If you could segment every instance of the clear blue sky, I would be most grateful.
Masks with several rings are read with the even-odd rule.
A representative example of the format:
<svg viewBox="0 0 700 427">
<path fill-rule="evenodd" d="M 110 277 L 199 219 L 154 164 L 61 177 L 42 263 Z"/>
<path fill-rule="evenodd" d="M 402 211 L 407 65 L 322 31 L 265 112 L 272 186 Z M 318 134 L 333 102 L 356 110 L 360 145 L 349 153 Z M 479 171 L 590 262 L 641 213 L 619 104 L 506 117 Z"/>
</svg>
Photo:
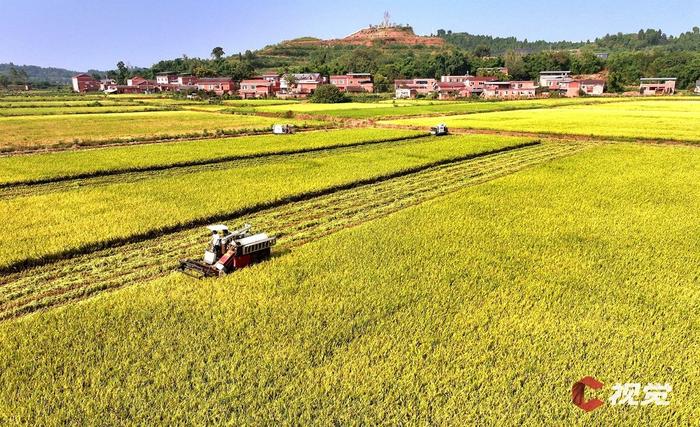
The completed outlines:
<svg viewBox="0 0 700 427">
<path fill-rule="evenodd" d="M 183 0 L 152 1 L 120 0 L 0 0 L 0 62 L 60 67 L 83 71 L 89 68 L 112 69 L 120 59 L 134 66 L 150 66 L 159 59 L 174 58 L 182 55 L 206 57 L 214 46 L 222 46 L 228 54 L 258 48 L 286 39 L 309 35 L 324 38 L 342 37 L 360 28 L 380 21 L 385 10 L 390 12 L 394 22 L 411 24 L 419 35 L 434 33 L 440 28 L 457 32 L 549 40 L 586 40 L 608 33 L 635 32 L 642 28 L 655 28 L 676 35 L 700 24 L 700 0 L 587 0 L 583 1 L 527 0 L 478 0 L 456 1 L 425 0 L 383 1 L 353 0 L 342 2 L 297 0 L 293 2 L 277 0 L 258 1 L 214 0 L 187 1 Z"/>
</svg>

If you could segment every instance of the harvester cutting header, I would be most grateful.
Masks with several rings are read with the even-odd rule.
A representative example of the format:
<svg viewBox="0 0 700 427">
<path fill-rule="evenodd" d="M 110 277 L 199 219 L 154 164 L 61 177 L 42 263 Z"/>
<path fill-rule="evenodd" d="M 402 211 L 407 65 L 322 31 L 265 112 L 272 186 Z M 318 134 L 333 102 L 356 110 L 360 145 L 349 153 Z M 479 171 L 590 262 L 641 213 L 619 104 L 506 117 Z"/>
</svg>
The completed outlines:
<svg viewBox="0 0 700 427">
<path fill-rule="evenodd" d="M 211 240 L 202 260 L 185 259 L 181 260 L 179 269 L 185 273 L 197 277 L 212 277 L 224 275 L 249 265 L 263 261 L 270 258 L 272 246 L 276 245 L 276 237 L 271 237 L 264 233 L 254 234 L 250 233 L 252 226 L 246 223 L 242 229 L 230 231 L 225 224 L 209 225 L 207 229 L 211 231 Z"/>
</svg>

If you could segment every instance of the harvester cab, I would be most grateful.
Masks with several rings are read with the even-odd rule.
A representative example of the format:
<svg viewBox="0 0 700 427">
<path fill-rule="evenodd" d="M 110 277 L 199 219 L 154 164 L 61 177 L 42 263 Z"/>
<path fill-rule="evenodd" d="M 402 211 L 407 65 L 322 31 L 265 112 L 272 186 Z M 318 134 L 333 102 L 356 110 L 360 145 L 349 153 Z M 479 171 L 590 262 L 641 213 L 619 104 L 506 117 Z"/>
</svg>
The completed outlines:
<svg viewBox="0 0 700 427">
<path fill-rule="evenodd" d="M 438 124 L 438 125 L 431 127 L 430 132 L 431 135 L 437 136 L 441 136 L 448 135 L 448 129 L 447 125 L 443 124 Z"/>
<path fill-rule="evenodd" d="M 293 125 L 285 124 L 274 124 L 273 127 L 273 134 L 290 134 L 294 133 L 294 127 Z"/>
<path fill-rule="evenodd" d="M 221 276 L 252 264 L 260 262 L 269 258 L 271 254 L 271 247 L 276 244 L 276 238 L 263 233 L 253 234 L 250 231 L 252 227 L 249 223 L 240 228 L 231 232 L 226 225 L 217 224 L 206 227 L 211 233 L 211 238 L 202 260 L 184 259 L 180 261 L 180 271 L 195 277 L 210 277 Z"/>
</svg>

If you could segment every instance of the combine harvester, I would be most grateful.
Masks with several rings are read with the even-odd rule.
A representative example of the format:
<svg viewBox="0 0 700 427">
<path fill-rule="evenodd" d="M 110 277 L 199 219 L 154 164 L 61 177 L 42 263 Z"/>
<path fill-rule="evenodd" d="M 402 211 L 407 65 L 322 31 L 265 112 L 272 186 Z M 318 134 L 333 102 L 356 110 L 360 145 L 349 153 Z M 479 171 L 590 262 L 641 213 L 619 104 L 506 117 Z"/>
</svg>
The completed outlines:
<svg viewBox="0 0 700 427">
<path fill-rule="evenodd" d="M 272 246 L 276 245 L 276 237 L 271 237 L 264 233 L 254 234 L 250 233 L 252 226 L 246 223 L 243 228 L 231 232 L 225 224 L 209 225 L 207 229 L 212 233 L 211 240 L 202 260 L 184 259 L 180 260 L 179 270 L 186 274 L 196 278 L 222 276 L 252 264 L 258 263 L 270 258 Z"/>
<path fill-rule="evenodd" d="M 438 125 L 431 127 L 430 132 L 431 135 L 437 136 L 441 136 L 448 135 L 448 129 L 447 125 L 443 124 L 438 124 Z"/>
<path fill-rule="evenodd" d="M 273 134 L 293 134 L 295 130 L 294 131 L 294 126 L 289 124 L 274 124 L 272 128 Z"/>
</svg>

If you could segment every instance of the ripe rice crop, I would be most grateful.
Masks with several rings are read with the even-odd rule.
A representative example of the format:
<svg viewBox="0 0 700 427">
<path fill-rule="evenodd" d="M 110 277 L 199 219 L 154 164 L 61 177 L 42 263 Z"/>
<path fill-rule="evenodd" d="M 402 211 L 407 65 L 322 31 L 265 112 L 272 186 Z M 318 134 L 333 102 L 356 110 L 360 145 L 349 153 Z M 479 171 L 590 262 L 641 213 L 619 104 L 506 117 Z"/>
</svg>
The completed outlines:
<svg viewBox="0 0 700 427">
<path fill-rule="evenodd" d="M 46 107 L 87 107 L 99 105 L 100 106 L 109 106 L 120 105 L 124 106 L 135 105 L 142 105 L 141 102 L 133 100 L 118 100 L 105 98 L 97 100 L 83 100 L 79 98 L 72 100 L 63 100 L 37 101 L 31 100 L 33 99 L 18 101 L 5 101 L 0 98 L 0 108 L 23 108 Z"/>
<path fill-rule="evenodd" d="M 5 220 L 0 223 L 0 269 L 16 264 L 25 264 L 102 245 L 107 242 L 120 241 L 138 236 L 150 236 L 163 230 L 169 230 L 225 214 L 244 213 L 248 210 L 321 192 L 370 181 L 423 167 L 470 157 L 482 153 L 521 145 L 530 141 L 523 138 L 502 138 L 490 136 L 454 136 L 394 143 L 387 145 L 357 147 L 340 152 L 314 153 L 292 157 L 251 161 L 246 164 L 232 163 L 230 167 L 194 172 L 178 171 L 168 174 L 138 177 L 130 180 L 124 175 L 102 179 L 101 184 L 87 183 L 61 191 L 22 196 L 0 200 L 0 216 Z"/>
<path fill-rule="evenodd" d="M 258 424 L 273 425 L 296 424 L 445 425 L 692 425 L 700 416 L 700 397 L 697 392 L 700 294 L 697 281 L 700 246 L 696 231 L 700 216 L 700 151 L 694 148 L 622 144 L 602 146 L 444 197 L 311 243 L 293 252 L 220 280 L 198 281 L 176 275 L 0 325 L 0 415 L 5 424 L 108 424 Z M 606 385 L 595 395 L 605 399 L 616 382 L 670 382 L 673 386 L 669 407 L 604 407 L 587 414 L 571 404 L 571 384 L 586 375 L 593 375 Z"/>
<path fill-rule="evenodd" d="M 106 105 L 104 106 L 97 106 L 45 107 L 33 107 L 23 108 L 14 106 L 9 108 L 0 108 L 0 117 L 28 116 L 39 115 L 56 115 L 79 114 L 99 114 L 116 113 L 137 112 L 162 111 L 167 107 L 142 105 Z"/>
<path fill-rule="evenodd" d="M 278 236 L 277 252 L 284 252 L 338 230 L 376 219 L 445 194 L 519 171 L 556 158 L 573 154 L 592 145 L 575 143 L 545 142 L 540 144 L 444 165 L 380 182 L 359 186 L 306 200 L 287 204 L 241 217 L 221 217 L 215 222 L 255 224 L 256 228 Z M 176 268 L 178 259 L 189 257 L 198 258 L 208 238 L 200 226 L 139 242 L 122 245 L 0 277 L 0 320 L 68 303 L 123 286 L 129 286 L 167 274 Z"/>
<path fill-rule="evenodd" d="M 560 134 L 573 134 L 598 137 L 615 137 L 623 139 L 646 138 L 700 142 L 700 132 L 697 127 L 700 120 L 700 102 L 696 101 L 649 101 L 627 102 L 612 105 L 574 106 L 551 109 L 510 111 L 458 116 L 448 116 L 439 119 L 454 128 L 485 129 Z M 418 126 L 428 126 L 435 123 L 436 118 L 415 118 L 386 121 L 387 124 Z"/>
<path fill-rule="evenodd" d="M 626 101 L 622 98 L 579 98 L 575 99 L 547 99 L 504 101 L 470 101 L 464 102 L 444 101 L 437 101 L 417 103 L 412 100 L 396 100 L 389 106 L 386 102 L 378 103 L 317 104 L 305 103 L 287 107 L 283 106 L 263 107 L 255 108 L 254 111 L 263 112 L 284 112 L 291 111 L 297 113 L 318 114 L 316 115 L 358 119 L 375 119 L 379 118 L 421 115 L 454 114 L 474 113 L 488 111 L 505 111 L 523 109 L 548 108 L 576 104 L 617 102 Z"/>
<path fill-rule="evenodd" d="M 141 170 L 172 165 L 184 165 L 210 162 L 275 153 L 290 153 L 329 147 L 336 147 L 368 142 L 376 142 L 409 138 L 425 134 L 416 131 L 360 128 L 325 131 L 304 132 L 291 135 L 264 135 L 217 139 L 209 139 L 120 147 L 109 147 L 96 150 L 74 150 L 51 153 L 0 157 L 0 186 L 13 183 L 44 181 L 60 178 L 82 176 L 113 171 Z"/>
<path fill-rule="evenodd" d="M 0 118 L 0 150 L 30 149 L 78 144 L 87 145 L 119 142 L 143 138 L 152 139 L 156 138 L 177 137 L 181 135 L 201 135 L 207 132 L 213 134 L 218 130 L 244 130 L 267 129 L 278 120 L 266 117 L 215 114 L 185 111 L 166 111 L 161 112 L 106 114 L 16 117 L 8 117 Z M 288 120 L 297 125 L 318 125 L 320 122 Z"/>
</svg>

